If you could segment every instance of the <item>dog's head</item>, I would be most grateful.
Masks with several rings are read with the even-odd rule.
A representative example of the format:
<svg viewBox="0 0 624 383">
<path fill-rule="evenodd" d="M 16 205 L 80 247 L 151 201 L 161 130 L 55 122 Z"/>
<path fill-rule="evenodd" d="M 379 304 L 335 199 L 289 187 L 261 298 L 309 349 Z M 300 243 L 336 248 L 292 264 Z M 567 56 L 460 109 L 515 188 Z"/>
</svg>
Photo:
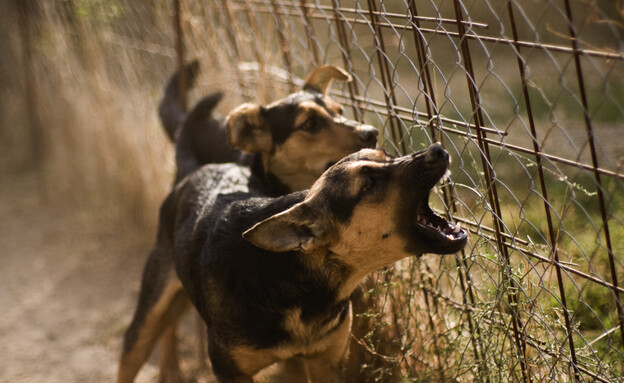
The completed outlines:
<svg viewBox="0 0 624 383">
<path fill-rule="evenodd" d="M 247 152 L 261 154 L 265 171 L 272 174 L 292 190 L 301 190 L 309 187 L 331 164 L 335 163 L 345 156 L 364 148 L 373 148 L 376 144 L 377 130 L 371 126 L 365 125 L 343 117 L 341 105 L 326 94 L 333 80 L 352 81 L 351 76 L 341 68 L 330 66 L 323 66 L 312 72 L 307 78 L 301 91 L 265 106 L 252 103 L 243 104 L 232 111 L 227 118 L 228 139 L 232 146 Z"/>
<path fill-rule="evenodd" d="M 363 150 L 347 157 L 327 170 L 309 191 L 304 201 L 257 224 L 242 235 L 258 247 L 277 252 L 298 251 L 313 254 L 334 254 L 337 261 L 342 262 L 359 278 L 376 269 L 408 256 L 426 253 L 447 254 L 461 250 L 467 242 L 467 233 L 460 227 L 435 214 L 429 206 L 428 201 L 431 188 L 448 173 L 449 155 L 438 143 L 425 150 L 408 156 L 393 158 L 378 150 Z"/>
</svg>

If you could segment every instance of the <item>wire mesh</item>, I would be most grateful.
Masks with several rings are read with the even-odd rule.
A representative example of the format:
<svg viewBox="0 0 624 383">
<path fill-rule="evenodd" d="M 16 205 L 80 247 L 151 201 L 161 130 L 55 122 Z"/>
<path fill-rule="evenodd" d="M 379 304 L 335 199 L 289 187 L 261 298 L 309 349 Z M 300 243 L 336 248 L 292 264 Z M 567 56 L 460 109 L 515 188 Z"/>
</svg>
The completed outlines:
<svg viewBox="0 0 624 383">
<path fill-rule="evenodd" d="M 45 3 L 38 12 L 64 26 L 64 35 L 78 57 L 83 49 L 100 50 L 102 70 L 116 82 L 158 90 L 179 61 L 197 57 L 203 71 L 188 100 L 216 89 L 225 91 L 224 111 L 244 101 L 268 102 L 295 90 L 313 67 L 327 63 L 343 66 L 353 74 L 354 82 L 336 86 L 331 95 L 343 103 L 346 114 L 377 126 L 383 133 L 381 147 L 392 153 L 410 153 L 424 148 L 434 141 L 442 142 L 453 158 L 451 181 L 439 186 L 431 202 L 439 214 L 450 217 L 469 229 L 471 238 L 464 252 L 450 256 L 430 256 L 405 260 L 370 277 L 359 294 L 347 375 L 353 381 L 452 381 L 513 382 L 624 381 L 624 315 L 621 304 L 624 274 L 624 147 L 619 140 L 624 128 L 624 4 L 620 1 L 570 0 L 385 0 L 326 1 L 296 0 L 188 0 L 141 3 L 126 1 L 70 0 Z M 179 28 L 176 36 L 174 16 L 179 5 Z"/>
</svg>

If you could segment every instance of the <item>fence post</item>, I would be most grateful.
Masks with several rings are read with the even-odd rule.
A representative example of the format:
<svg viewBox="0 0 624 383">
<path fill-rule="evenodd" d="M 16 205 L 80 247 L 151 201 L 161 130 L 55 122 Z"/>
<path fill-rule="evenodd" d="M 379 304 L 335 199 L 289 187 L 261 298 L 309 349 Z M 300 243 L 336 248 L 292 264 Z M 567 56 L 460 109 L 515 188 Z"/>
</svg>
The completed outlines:
<svg viewBox="0 0 624 383">
<path fill-rule="evenodd" d="M 606 245 L 609 257 L 609 262 L 613 288 L 618 314 L 618 320 L 623 348 L 624 346 L 624 311 L 621 304 L 618 288 L 618 281 L 610 232 L 609 228 L 605 198 L 601 177 L 598 171 L 598 162 L 596 149 L 594 139 L 594 132 L 591 118 L 589 115 L 588 102 L 586 93 L 583 73 L 581 65 L 577 37 L 573 24 L 572 13 L 569 0 L 565 0 L 565 9 L 568 20 L 568 25 L 578 83 L 579 85 L 579 91 L 583 108 L 584 118 L 587 131 L 588 139 L 591 155 L 593 169 L 599 201 Z"/>
<path fill-rule="evenodd" d="M 287 40 L 286 35 L 286 26 L 282 24 L 281 13 L 279 7 L 278 1 L 274 0 L 271 0 L 271 4 L 275 21 L 275 27 L 281 52 L 283 61 L 287 71 L 289 74 L 288 82 L 289 88 L 289 92 L 293 93 L 296 89 L 293 79 L 293 67 L 292 63 L 290 47 Z"/>
<path fill-rule="evenodd" d="M 187 82 L 185 70 L 185 55 L 184 38 L 182 25 L 181 2 L 180 0 L 173 0 L 174 4 L 174 26 L 176 37 L 176 45 L 175 45 L 177 57 L 178 73 L 178 86 L 179 100 L 182 110 L 187 111 Z"/>
<path fill-rule="evenodd" d="M 34 166 L 38 167 L 43 164 L 44 156 L 44 132 L 39 117 L 37 105 L 37 93 L 34 84 L 36 75 L 31 52 L 31 31 L 30 14 L 37 6 L 37 0 L 14 0 L 17 11 L 18 21 L 21 36 L 22 70 L 23 82 L 25 87 L 26 115 L 26 122 L 28 126 L 28 134 L 30 135 L 31 153 Z"/>
<path fill-rule="evenodd" d="M 419 67 L 419 74 L 422 80 L 427 114 L 431 135 L 433 139 L 437 136 L 439 142 L 443 143 L 442 126 L 439 113 L 436 95 L 431 73 L 429 68 L 425 46 L 426 42 L 420 31 L 420 23 L 418 19 L 418 12 L 415 0 L 412 0 L 408 3 L 410 14 Z M 462 293 L 462 298 L 465 305 L 474 305 L 475 302 L 471 278 L 465 259 L 465 250 L 461 250 L 461 256 L 455 258 L 458 266 L 458 275 Z M 469 310 L 466 314 L 473 347 L 479 370 L 485 372 L 486 370 L 483 365 L 483 348 L 481 332 L 479 326 L 475 326 L 473 322 L 472 314 Z M 442 191 L 444 202 L 450 211 L 449 217 L 456 212 L 456 206 L 452 190 L 443 187 Z M 490 382 L 489 376 L 485 374 L 485 382 Z"/>
<path fill-rule="evenodd" d="M 533 148 L 535 155 L 546 217 L 548 228 L 548 233 L 551 244 L 551 248 L 552 256 L 556 264 L 556 271 L 559 290 L 561 297 L 561 301 L 564 312 L 566 330 L 568 333 L 568 338 L 573 367 L 575 372 L 575 380 L 579 380 L 572 328 L 570 321 L 570 314 L 568 309 L 559 260 L 558 243 L 558 236 L 554 233 L 554 228 L 549 201 L 542 162 L 541 149 L 539 145 L 532 110 L 530 98 L 528 91 L 528 83 L 526 71 L 526 66 L 520 54 L 520 47 L 518 43 L 519 39 L 514 15 L 512 2 L 508 1 L 507 7 L 511 25 L 515 48 L 517 52 L 517 59 L 519 71 L 522 83 L 522 89 L 527 111 L 532 138 Z"/>
<path fill-rule="evenodd" d="M 353 67 L 350 55 L 349 42 L 344 26 L 344 19 L 338 9 L 339 5 L 337 0 L 334 0 L 332 4 L 333 12 L 339 39 L 339 44 L 345 69 L 352 72 L 354 68 Z M 362 118 L 362 114 L 360 109 L 359 96 L 357 85 L 355 79 L 347 85 L 350 93 L 353 112 L 356 119 L 361 120 Z"/>
<path fill-rule="evenodd" d="M 312 55 L 312 67 L 316 67 L 320 65 L 319 55 L 317 46 L 314 42 L 315 35 L 309 12 L 309 8 L 306 0 L 300 0 L 299 7 L 300 7 L 304 22 L 304 25 L 308 39 L 308 48 Z"/>
<path fill-rule="evenodd" d="M 394 109 L 397 104 L 393 88 L 391 86 L 390 70 L 387 62 L 379 51 L 382 53 L 386 52 L 383 36 L 383 32 L 378 19 L 379 14 L 376 8 L 375 0 L 368 0 L 368 5 L 370 20 L 376 34 L 375 39 L 376 54 L 377 56 L 384 88 L 384 94 L 390 127 L 392 140 L 398 151 L 403 155 L 407 153 L 407 149 L 405 143 L 401 136 L 400 128 L 398 125 L 398 118 Z"/>
</svg>

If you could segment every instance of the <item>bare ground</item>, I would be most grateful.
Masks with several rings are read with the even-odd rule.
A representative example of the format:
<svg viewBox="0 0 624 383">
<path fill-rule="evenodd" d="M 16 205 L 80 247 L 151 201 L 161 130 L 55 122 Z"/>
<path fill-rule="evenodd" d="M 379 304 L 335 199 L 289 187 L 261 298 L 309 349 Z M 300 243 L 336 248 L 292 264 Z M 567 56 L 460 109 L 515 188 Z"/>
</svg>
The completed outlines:
<svg viewBox="0 0 624 383">
<path fill-rule="evenodd" d="M 37 191 L 37 178 L 31 174 L 0 177 L 0 382 L 114 382 L 123 332 L 130 321 L 138 293 L 141 270 L 153 238 L 153 234 L 136 233 L 126 228 L 101 228 L 89 213 L 72 208 L 71 204 L 43 203 Z M 183 324 L 182 355 L 183 370 L 196 381 L 211 381 L 206 370 L 198 368 L 195 316 L 188 315 Z M 156 356 L 152 358 L 139 375 L 138 382 L 157 381 Z"/>
</svg>

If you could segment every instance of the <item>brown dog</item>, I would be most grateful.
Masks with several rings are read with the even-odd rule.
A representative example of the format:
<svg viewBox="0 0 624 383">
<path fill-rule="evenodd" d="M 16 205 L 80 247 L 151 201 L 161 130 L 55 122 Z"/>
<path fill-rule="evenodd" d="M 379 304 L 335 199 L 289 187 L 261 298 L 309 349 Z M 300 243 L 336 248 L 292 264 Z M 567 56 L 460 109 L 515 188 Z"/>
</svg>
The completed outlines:
<svg viewBox="0 0 624 383">
<path fill-rule="evenodd" d="M 117 382 L 131 382 L 138 369 L 144 349 L 157 332 L 164 328 L 180 314 L 184 297 L 188 296 L 208 326 L 209 353 L 214 373 L 221 382 L 251 382 L 258 371 L 276 362 L 284 362 L 288 382 L 340 382 L 352 318 L 350 297 L 360 282 L 368 273 L 408 256 L 419 256 L 424 253 L 448 254 L 461 250 L 467 241 L 466 232 L 434 213 L 427 204 L 431 188 L 448 172 L 449 154 L 437 143 L 426 150 L 406 157 L 392 158 L 381 151 L 365 150 L 349 156 L 329 168 L 307 192 L 297 192 L 279 198 L 260 197 L 244 183 L 249 173 L 243 168 L 230 164 L 204 166 L 177 185 L 162 206 L 158 243 L 144 271 L 142 289 L 135 320 L 127 333 Z"/>
<path fill-rule="evenodd" d="M 300 91 L 267 105 L 246 103 L 233 110 L 225 120 L 213 115 L 213 110 L 222 97 L 221 93 L 214 93 L 199 101 L 188 114 L 183 112 L 179 102 L 178 75 L 174 75 L 169 82 L 159 108 L 159 112 L 163 126 L 168 135 L 176 144 L 176 163 L 178 168 L 177 181 L 204 164 L 234 162 L 251 167 L 255 173 L 265 178 L 266 195 L 279 195 L 307 188 L 331 165 L 346 155 L 364 148 L 372 148 L 376 145 L 377 132 L 375 128 L 341 116 L 342 106 L 326 94 L 333 80 L 352 81 L 352 77 L 341 68 L 333 66 L 322 66 L 311 72 Z M 186 65 L 186 75 L 191 85 L 199 71 L 197 61 Z"/>
</svg>

